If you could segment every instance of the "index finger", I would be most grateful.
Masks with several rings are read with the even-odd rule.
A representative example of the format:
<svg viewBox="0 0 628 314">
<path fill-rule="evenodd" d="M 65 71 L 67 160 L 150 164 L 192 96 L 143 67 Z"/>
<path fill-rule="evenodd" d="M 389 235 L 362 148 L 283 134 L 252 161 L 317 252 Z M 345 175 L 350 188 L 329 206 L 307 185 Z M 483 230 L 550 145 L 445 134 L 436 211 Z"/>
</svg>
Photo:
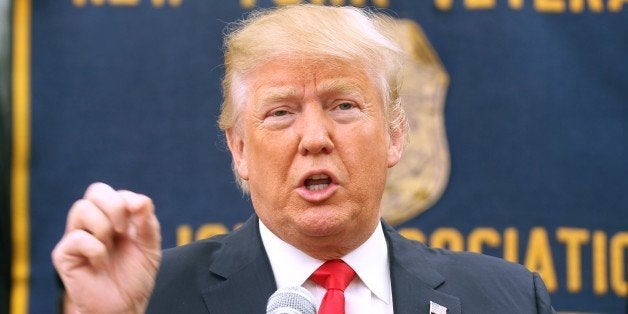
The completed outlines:
<svg viewBox="0 0 628 314">
<path fill-rule="evenodd" d="M 154 211 L 154 205 L 151 199 L 147 196 L 129 191 L 119 191 L 120 196 L 127 202 L 128 209 L 131 213 L 130 220 L 131 225 L 128 229 L 132 231 L 134 238 L 142 242 L 145 247 L 158 250 L 160 249 L 161 238 L 160 231 L 160 225 Z"/>
<path fill-rule="evenodd" d="M 103 183 L 92 183 L 85 192 L 84 198 L 90 201 L 100 209 L 109 219 L 111 221 L 115 231 L 121 233 L 127 229 L 128 225 L 129 210 L 126 201 L 112 188 L 108 185 Z"/>
</svg>

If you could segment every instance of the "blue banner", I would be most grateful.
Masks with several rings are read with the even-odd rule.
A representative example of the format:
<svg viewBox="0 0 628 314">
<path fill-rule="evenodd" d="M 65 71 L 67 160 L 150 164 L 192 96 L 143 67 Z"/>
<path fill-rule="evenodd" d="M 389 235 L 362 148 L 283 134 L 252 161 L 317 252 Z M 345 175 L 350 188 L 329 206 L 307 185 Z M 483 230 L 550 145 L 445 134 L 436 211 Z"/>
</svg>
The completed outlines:
<svg viewBox="0 0 628 314">
<path fill-rule="evenodd" d="M 406 236 L 434 246 L 481 252 L 514 261 L 540 273 L 552 295 L 553 306 L 560 311 L 625 313 L 628 287 L 628 0 L 445 0 L 423 1 L 380 0 L 310 1 L 317 4 L 367 6 L 394 17 L 393 33 L 414 58 L 407 70 L 408 83 L 404 92 L 413 129 L 403 163 L 390 174 L 383 215 Z M 91 182 L 102 181 L 118 188 L 138 191 L 154 198 L 166 248 L 231 230 L 253 213 L 250 201 L 235 186 L 226 142 L 216 123 L 221 102 L 222 38 L 224 28 L 252 10 L 302 1 L 83 0 L 33 1 L 29 11 L 29 149 L 27 205 L 28 228 L 13 228 L 19 245 L 28 249 L 27 293 L 12 294 L 13 309 L 46 314 L 56 307 L 58 289 L 49 253 L 63 234 L 67 210 Z"/>
</svg>

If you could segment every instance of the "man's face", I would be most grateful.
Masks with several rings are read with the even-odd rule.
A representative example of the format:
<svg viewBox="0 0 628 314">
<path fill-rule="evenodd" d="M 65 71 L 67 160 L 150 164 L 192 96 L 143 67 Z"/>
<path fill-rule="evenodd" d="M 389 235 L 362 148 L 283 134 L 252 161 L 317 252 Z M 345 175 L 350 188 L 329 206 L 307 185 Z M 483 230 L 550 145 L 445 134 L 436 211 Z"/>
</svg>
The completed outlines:
<svg viewBox="0 0 628 314">
<path fill-rule="evenodd" d="M 364 242 L 374 230 L 380 216 L 379 207 L 385 184 L 387 169 L 398 162 L 403 146 L 403 135 L 391 137 L 388 132 L 381 96 L 362 66 L 336 60 L 329 60 L 325 62 L 287 58 L 266 63 L 243 80 L 248 87 L 248 97 L 240 114 L 239 128 L 228 130 L 228 140 L 239 175 L 248 181 L 253 205 L 259 217 L 270 230 L 285 241 L 315 257 L 325 259 L 340 257 Z"/>
</svg>

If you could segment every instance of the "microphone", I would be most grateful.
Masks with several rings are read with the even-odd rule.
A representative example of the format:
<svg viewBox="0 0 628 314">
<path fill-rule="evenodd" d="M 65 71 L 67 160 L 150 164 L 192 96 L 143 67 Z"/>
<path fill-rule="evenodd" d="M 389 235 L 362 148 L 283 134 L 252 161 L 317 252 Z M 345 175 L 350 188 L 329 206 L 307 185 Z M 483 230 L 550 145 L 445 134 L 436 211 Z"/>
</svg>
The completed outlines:
<svg viewBox="0 0 628 314">
<path fill-rule="evenodd" d="M 298 286 L 299 287 L 286 287 L 279 289 L 270 296 L 267 305 L 266 314 L 316 314 L 316 308 L 313 302 L 313 296 L 309 291 L 302 287 Z"/>
</svg>

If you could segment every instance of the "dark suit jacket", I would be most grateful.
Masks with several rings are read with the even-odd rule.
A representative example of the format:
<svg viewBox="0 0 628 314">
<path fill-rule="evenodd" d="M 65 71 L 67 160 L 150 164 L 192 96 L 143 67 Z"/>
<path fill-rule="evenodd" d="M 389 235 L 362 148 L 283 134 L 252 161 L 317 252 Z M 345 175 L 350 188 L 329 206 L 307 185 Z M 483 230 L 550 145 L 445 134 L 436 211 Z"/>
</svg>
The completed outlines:
<svg viewBox="0 0 628 314">
<path fill-rule="evenodd" d="M 448 313 L 554 313 L 545 287 L 538 275 L 529 272 L 522 266 L 480 254 L 451 252 L 444 250 L 427 248 L 423 244 L 405 239 L 388 225 L 383 223 L 389 250 L 394 312 L 398 314 L 413 313 L 429 313 L 430 300 L 448 308 Z M 269 297 L 276 289 L 273 273 L 259 234 L 258 218 L 254 215 L 237 231 L 164 251 L 161 267 L 158 273 L 155 287 L 148 306 L 148 313 L 244 313 L 265 313 L 266 304 Z"/>
</svg>

